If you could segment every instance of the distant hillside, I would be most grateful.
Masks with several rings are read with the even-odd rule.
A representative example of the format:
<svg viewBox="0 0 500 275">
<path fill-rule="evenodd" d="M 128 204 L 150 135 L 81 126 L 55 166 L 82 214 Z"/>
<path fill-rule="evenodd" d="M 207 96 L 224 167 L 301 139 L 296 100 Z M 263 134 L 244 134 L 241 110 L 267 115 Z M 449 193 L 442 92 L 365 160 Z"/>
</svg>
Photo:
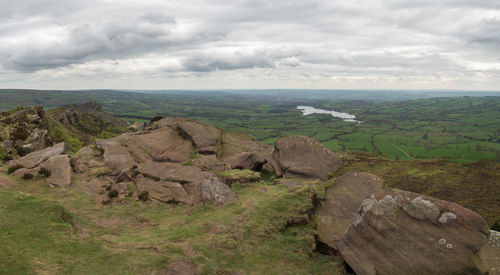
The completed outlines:
<svg viewBox="0 0 500 275">
<path fill-rule="evenodd" d="M 131 122 L 146 122 L 155 116 L 175 116 L 200 120 L 231 131 L 245 132 L 253 135 L 260 141 L 271 144 L 282 136 L 298 134 L 308 136 L 320 141 L 330 149 L 341 152 L 351 152 L 355 151 L 384 154 L 394 159 L 409 160 L 417 160 L 441 158 L 452 162 L 467 163 L 483 159 L 500 161 L 500 97 L 498 92 L 408 91 L 388 91 L 268 90 L 254 91 L 250 90 L 196 91 L 120 91 L 111 90 L 67 91 L 0 90 L 0 108 L 11 108 L 22 103 L 27 106 L 42 104 L 45 109 L 53 109 L 70 104 L 94 101 L 102 104 L 104 111 Z M 296 107 L 300 105 L 343 112 L 354 115 L 364 123 L 358 124 L 346 122 L 325 114 L 316 114 L 305 116 Z"/>
</svg>

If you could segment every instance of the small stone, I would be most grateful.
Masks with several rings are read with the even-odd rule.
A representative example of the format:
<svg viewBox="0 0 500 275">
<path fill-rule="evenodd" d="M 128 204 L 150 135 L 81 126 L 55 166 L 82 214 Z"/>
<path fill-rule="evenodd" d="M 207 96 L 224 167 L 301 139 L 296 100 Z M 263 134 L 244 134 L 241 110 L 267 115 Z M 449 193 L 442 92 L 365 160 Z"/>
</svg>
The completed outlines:
<svg viewBox="0 0 500 275">
<path fill-rule="evenodd" d="M 456 215 L 454 213 L 448 212 L 446 212 L 442 214 L 439 219 L 439 222 L 443 224 L 447 223 L 449 221 L 456 219 Z"/>
</svg>

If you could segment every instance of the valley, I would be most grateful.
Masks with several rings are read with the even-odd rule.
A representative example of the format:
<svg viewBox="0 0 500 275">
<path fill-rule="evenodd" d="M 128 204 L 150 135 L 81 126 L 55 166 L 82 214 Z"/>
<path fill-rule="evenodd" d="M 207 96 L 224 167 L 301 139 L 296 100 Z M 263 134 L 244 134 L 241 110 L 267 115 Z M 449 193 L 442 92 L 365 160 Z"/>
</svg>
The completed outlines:
<svg viewBox="0 0 500 275">
<path fill-rule="evenodd" d="M 30 91 L 0 90 L 0 110 L 23 104 L 29 106 L 42 105 L 49 109 L 71 104 L 93 101 L 101 103 L 105 111 L 132 122 L 146 122 L 155 116 L 174 116 L 190 118 L 210 123 L 233 132 L 246 132 L 253 135 L 260 141 L 271 144 L 280 137 L 297 134 L 311 137 L 320 141 L 333 151 L 344 152 L 365 152 L 376 153 L 403 160 L 444 159 L 451 162 L 468 163 L 481 159 L 500 160 L 500 97 L 495 93 L 478 93 L 481 97 L 462 96 L 466 93 L 438 92 L 420 92 L 335 91 L 264 91 L 255 92 L 247 91 L 185 91 L 129 92 L 105 90 L 71 92 L 71 98 L 64 91 Z M 364 123 L 347 123 L 328 114 L 314 114 L 305 116 L 295 107 L 303 105 L 351 114 Z"/>
</svg>

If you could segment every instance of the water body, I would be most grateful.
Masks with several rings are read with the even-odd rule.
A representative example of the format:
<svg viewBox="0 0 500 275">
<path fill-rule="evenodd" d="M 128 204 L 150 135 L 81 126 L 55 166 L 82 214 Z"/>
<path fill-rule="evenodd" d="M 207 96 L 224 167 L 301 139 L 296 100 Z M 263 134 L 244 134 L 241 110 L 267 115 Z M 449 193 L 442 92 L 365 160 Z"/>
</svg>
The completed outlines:
<svg viewBox="0 0 500 275">
<path fill-rule="evenodd" d="M 306 116 L 312 114 L 329 114 L 335 117 L 343 119 L 343 121 L 350 122 L 362 123 L 362 121 L 359 121 L 355 119 L 355 115 L 347 114 L 349 113 L 336 112 L 336 111 L 320 109 L 309 106 L 297 106 L 297 109 L 301 110 L 303 114 L 303 116 Z"/>
</svg>

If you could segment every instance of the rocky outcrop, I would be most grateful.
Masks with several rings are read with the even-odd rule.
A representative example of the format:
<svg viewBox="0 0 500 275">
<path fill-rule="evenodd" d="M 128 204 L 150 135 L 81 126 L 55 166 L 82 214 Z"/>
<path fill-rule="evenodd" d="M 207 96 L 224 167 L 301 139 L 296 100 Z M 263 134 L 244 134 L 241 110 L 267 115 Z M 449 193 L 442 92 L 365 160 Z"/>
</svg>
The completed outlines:
<svg viewBox="0 0 500 275">
<path fill-rule="evenodd" d="M 195 166 L 186 166 L 173 163 L 146 162 L 139 164 L 137 172 L 145 178 L 137 181 L 137 188 L 141 190 L 152 192 L 152 198 L 156 200 L 166 202 L 170 201 L 181 202 L 194 205 L 202 202 L 220 205 L 235 199 L 235 194 L 226 184 L 222 182 L 213 174 L 206 172 Z"/>
<path fill-rule="evenodd" d="M 9 162 L 9 167 L 16 166 L 21 166 L 25 168 L 33 168 L 37 166 L 51 157 L 62 154 L 68 151 L 68 148 L 65 143 L 59 143 L 51 147 L 41 150 L 33 152 L 19 159 L 15 160 Z"/>
<path fill-rule="evenodd" d="M 372 174 L 360 172 L 348 172 L 337 179 L 335 184 L 326 190 L 326 197 L 316 209 L 315 213 L 317 224 L 318 240 L 336 250 L 338 249 L 338 243 L 341 239 L 346 229 L 351 225 L 351 221 L 355 216 L 364 199 L 365 199 L 378 192 L 383 186 L 383 180 Z"/>
<path fill-rule="evenodd" d="M 0 153 L 0 157 L 4 159 L 11 159 L 18 156 L 16 155 L 23 156 L 35 151 L 43 149 L 52 144 L 52 139 L 48 136 L 48 131 L 44 128 L 43 121 L 45 114 L 42 107 L 38 106 L 37 107 L 22 109 L 12 113 L 0 113 L 0 149 L 3 148 Z"/>
<path fill-rule="evenodd" d="M 475 213 L 454 203 L 440 200 L 405 191 L 382 191 L 364 200 L 352 223 L 346 231 L 338 245 L 339 251 L 351 268 L 358 274 L 413 274 L 417 271 L 423 274 L 480 274 L 481 268 L 477 261 L 479 251 L 487 242 L 489 229 L 484 219 Z"/>
<path fill-rule="evenodd" d="M 302 136 L 289 136 L 278 139 L 274 145 L 273 159 L 275 164 L 276 176 L 312 178 L 324 180 L 328 179 L 332 173 L 338 170 L 342 165 L 342 161 L 331 151 L 319 142 L 308 137 Z"/>
<path fill-rule="evenodd" d="M 11 170 L 16 170 L 11 174 L 19 178 L 27 179 L 38 178 L 46 178 L 46 182 L 53 186 L 66 187 L 70 185 L 71 181 L 71 170 L 70 159 L 67 155 L 63 155 L 66 151 L 66 147 L 64 143 L 59 143 L 52 147 L 50 147 L 40 151 L 33 152 L 20 159 L 11 162 L 9 166 Z"/>
</svg>

